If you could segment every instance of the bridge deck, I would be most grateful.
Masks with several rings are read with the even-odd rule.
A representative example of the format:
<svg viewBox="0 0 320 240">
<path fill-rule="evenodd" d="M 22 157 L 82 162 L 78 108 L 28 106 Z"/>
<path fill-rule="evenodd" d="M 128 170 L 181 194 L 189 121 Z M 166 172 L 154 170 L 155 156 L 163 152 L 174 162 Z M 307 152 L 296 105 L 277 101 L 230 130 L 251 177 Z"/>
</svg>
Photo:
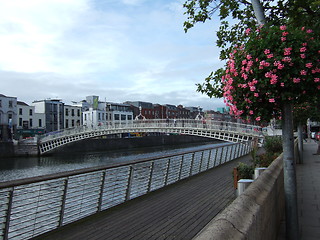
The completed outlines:
<svg viewBox="0 0 320 240">
<path fill-rule="evenodd" d="M 232 169 L 240 161 L 245 162 L 249 161 L 250 157 L 246 156 L 217 167 L 206 172 L 200 174 L 144 196 L 130 201 L 117 207 L 102 212 L 68 225 L 49 233 L 40 236 L 34 239 L 62 239 L 66 240 L 73 239 L 88 239 L 92 240 L 97 239 L 140 239 L 192 239 L 211 219 L 228 205 L 235 198 L 234 193 L 232 175 Z"/>
</svg>

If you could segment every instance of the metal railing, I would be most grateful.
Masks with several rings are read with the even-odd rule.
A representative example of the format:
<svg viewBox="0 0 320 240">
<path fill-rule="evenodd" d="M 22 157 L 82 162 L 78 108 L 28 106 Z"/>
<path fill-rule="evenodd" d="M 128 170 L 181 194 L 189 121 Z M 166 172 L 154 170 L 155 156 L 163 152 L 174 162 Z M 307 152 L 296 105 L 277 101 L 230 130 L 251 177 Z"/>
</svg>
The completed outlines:
<svg viewBox="0 0 320 240">
<path fill-rule="evenodd" d="M 228 131 L 233 132 L 244 133 L 251 134 L 257 136 L 262 135 L 262 128 L 259 126 L 245 124 L 232 122 L 210 120 L 206 121 L 201 120 L 179 119 L 174 120 L 174 119 L 167 120 L 159 119 L 151 119 L 149 120 L 135 120 L 131 122 L 121 123 L 117 123 L 107 122 L 103 125 L 97 126 L 83 126 L 52 132 L 39 136 L 41 142 L 63 137 L 68 136 L 76 135 L 82 133 L 100 131 L 104 130 L 127 129 L 139 131 L 139 130 L 147 128 L 153 128 L 151 129 L 160 128 L 177 128 L 181 129 L 186 128 L 186 129 L 190 128 L 195 129 L 193 128 L 212 130 Z"/>
<path fill-rule="evenodd" d="M 252 148 L 252 143 L 238 143 L 203 150 L 145 159 L 129 163 L 108 167 L 95 167 L 31 178 L 0 183 L 0 216 L 1 222 L 0 239 L 29 239 L 85 217 L 112 207 L 127 201 L 204 171 L 249 153 Z"/>
</svg>

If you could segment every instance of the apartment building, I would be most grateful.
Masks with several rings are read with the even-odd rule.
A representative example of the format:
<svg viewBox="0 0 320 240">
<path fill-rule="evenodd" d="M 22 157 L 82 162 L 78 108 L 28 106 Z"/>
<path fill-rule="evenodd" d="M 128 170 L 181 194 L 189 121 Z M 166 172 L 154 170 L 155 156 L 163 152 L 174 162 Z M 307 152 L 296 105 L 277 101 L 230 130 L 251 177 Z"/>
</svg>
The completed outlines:
<svg viewBox="0 0 320 240">
<path fill-rule="evenodd" d="M 46 126 L 45 123 L 45 113 L 37 113 L 35 110 L 35 106 L 30 106 L 24 102 L 18 101 L 17 102 L 17 134 L 18 138 L 22 137 L 23 138 L 38 135 L 45 133 Z"/>
<path fill-rule="evenodd" d="M 34 106 L 37 113 L 44 113 L 45 115 L 45 120 L 46 132 L 60 131 L 60 130 L 64 129 L 64 103 L 59 99 L 48 99 L 44 100 L 34 101 L 31 106 Z"/>
<path fill-rule="evenodd" d="M 17 121 L 17 98 L 15 97 L 11 97 L 0 94 L 0 141 L 6 141 L 14 138 L 14 135 L 16 131 Z"/>
</svg>

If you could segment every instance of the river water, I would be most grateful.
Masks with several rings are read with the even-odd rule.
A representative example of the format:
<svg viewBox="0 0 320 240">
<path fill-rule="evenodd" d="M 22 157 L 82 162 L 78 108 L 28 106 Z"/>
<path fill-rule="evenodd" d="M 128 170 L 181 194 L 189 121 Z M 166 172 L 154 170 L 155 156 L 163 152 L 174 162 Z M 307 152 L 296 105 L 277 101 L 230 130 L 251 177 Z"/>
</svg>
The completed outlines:
<svg viewBox="0 0 320 240">
<path fill-rule="evenodd" d="M 97 166 L 110 166 L 117 163 L 123 163 L 141 159 L 163 155 L 180 153 L 188 151 L 194 151 L 212 147 L 225 145 L 231 143 L 194 143 L 190 144 L 187 144 L 171 146 L 162 146 L 143 148 L 130 149 L 128 150 L 124 149 L 111 151 L 99 152 L 94 152 L 69 155 L 46 156 L 42 157 L 14 158 L 0 159 L 0 182 L 8 181 L 18 179 L 32 177 L 61 172 Z"/>
</svg>

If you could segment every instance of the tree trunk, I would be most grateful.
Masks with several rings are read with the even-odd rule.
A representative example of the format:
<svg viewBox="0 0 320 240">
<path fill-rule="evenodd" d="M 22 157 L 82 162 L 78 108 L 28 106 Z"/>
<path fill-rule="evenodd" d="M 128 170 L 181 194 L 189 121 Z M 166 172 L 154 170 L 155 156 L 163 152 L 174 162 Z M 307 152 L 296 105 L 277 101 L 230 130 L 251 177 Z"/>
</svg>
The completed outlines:
<svg viewBox="0 0 320 240">
<path fill-rule="evenodd" d="M 298 144 L 299 154 L 299 158 L 298 163 L 301 164 L 303 163 L 303 142 L 304 138 L 303 127 L 301 123 L 299 123 L 298 126 Z"/>
<path fill-rule="evenodd" d="M 266 23 L 266 21 L 263 8 L 259 0 L 251 0 L 252 5 L 254 10 L 255 15 L 257 20 L 260 25 Z"/>
<path fill-rule="evenodd" d="M 283 107 L 283 111 L 282 118 L 283 116 L 282 127 L 283 150 L 284 178 L 285 204 L 286 222 L 286 233 L 287 239 L 294 240 L 299 239 L 299 226 L 298 221 L 297 200 L 296 177 L 296 171 L 294 159 L 294 144 L 293 127 L 293 123 L 292 104 L 285 103 Z"/>
</svg>

